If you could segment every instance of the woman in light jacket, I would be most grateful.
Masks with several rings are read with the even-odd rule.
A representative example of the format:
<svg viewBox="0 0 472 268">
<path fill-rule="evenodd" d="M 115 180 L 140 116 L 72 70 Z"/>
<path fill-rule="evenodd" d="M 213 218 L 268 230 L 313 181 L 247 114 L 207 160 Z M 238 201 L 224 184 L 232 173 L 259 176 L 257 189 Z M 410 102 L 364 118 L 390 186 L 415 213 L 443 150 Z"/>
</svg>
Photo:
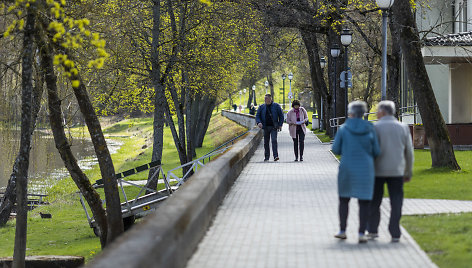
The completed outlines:
<svg viewBox="0 0 472 268">
<path fill-rule="evenodd" d="M 362 119 L 367 110 L 367 106 L 365 102 L 359 101 L 353 101 L 348 106 L 348 118 L 345 123 L 341 126 L 336 134 L 334 143 L 332 147 L 332 152 L 341 156 L 339 168 L 338 179 L 339 208 L 340 228 L 340 232 L 334 236 L 340 239 L 346 239 L 346 229 L 350 198 L 357 198 L 359 205 L 359 243 L 363 243 L 367 242 L 367 238 L 365 234 L 369 211 L 369 204 L 373 197 L 375 172 L 374 167 L 374 159 L 380 154 L 380 149 L 377 136 L 373 126 L 370 122 Z"/>
<path fill-rule="evenodd" d="M 298 161 L 298 159 L 303 162 L 304 142 L 306 131 L 306 127 L 305 123 L 308 122 L 308 116 L 307 112 L 300 104 L 299 100 L 294 100 L 292 103 L 292 108 L 287 114 L 286 122 L 289 124 L 289 133 L 292 138 L 294 143 L 294 147 L 295 161 Z"/>
</svg>

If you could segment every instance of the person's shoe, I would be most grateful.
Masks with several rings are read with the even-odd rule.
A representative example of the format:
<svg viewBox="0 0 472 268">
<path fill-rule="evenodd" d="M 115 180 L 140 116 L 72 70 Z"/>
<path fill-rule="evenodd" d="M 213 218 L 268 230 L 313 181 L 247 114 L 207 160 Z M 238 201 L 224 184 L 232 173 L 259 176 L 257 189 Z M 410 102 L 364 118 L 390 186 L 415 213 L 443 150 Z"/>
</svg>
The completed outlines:
<svg viewBox="0 0 472 268">
<path fill-rule="evenodd" d="M 300 161 L 303 161 L 303 157 L 300 157 Z"/>
<path fill-rule="evenodd" d="M 393 236 L 391 242 L 394 243 L 399 243 L 400 242 L 400 238 L 393 238 Z"/>
<path fill-rule="evenodd" d="M 294 161 L 297 162 L 298 160 L 296 157 Z"/>
<path fill-rule="evenodd" d="M 274 161 L 278 161 L 279 159 L 279 157 L 275 157 L 274 160 Z"/>
<path fill-rule="evenodd" d="M 361 243 L 367 243 L 368 241 L 367 236 L 364 234 L 360 233 L 359 236 L 358 242 Z"/>
<path fill-rule="evenodd" d="M 368 233 L 367 235 L 368 239 L 372 240 L 379 237 L 377 233 Z"/>
<path fill-rule="evenodd" d="M 264 162 L 268 162 L 270 160 L 268 159 L 264 159 Z"/>
<path fill-rule="evenodd" d="M 339 234 L 334 235 L 335 238 L 342 239 L 342 240 L 347 239 L 346 233 L 341 231 L 342 232 L 337 233 Z"/>
</svg>

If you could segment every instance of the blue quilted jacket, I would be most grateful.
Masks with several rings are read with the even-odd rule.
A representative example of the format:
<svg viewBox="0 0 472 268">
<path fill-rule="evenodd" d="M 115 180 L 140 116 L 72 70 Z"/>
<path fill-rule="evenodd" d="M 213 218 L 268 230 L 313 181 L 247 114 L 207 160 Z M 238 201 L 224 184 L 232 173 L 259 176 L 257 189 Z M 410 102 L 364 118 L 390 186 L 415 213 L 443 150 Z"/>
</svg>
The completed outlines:
<svg viewBox="0 0 472 268">
<path fill-rule="evenodd" d="M 338 180 L 338 192 L 340 197 L 352 197 L 364 200 L 372 200 L 375 176 L 374 160 L 380 153 L 380 149 L 376 133 L 373 126 L 370 122 L 357 118 L 349 118 L 340 128 L 337 133 L 331 150 L 336 154 L 341 155 L 341 159 L 339 167 Z"/>
</svg>

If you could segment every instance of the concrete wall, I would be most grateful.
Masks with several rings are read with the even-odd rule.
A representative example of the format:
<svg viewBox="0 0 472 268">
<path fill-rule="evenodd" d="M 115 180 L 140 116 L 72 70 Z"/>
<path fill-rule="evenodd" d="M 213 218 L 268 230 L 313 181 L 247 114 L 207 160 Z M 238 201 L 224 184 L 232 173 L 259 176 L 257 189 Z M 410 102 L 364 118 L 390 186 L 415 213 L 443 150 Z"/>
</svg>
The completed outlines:
<svg viewBox="0 0 472 268">
<path fill-rule="evenodd" d="M 155 211 L 105 249 L 102 253 L 89 263 L 88 267 L 108 267 L 112 268 L 121 267 L 184 267 L 208 229 L 216 213 L 218 207 L 233 183 L 249 160 L 262 138 L 262 130 L 253 127 L 246 137 L 234 145 L 232 149 L 217 159 L 200 169 L 178 190 Z"/>
<path fill-rule="evenodd" d="M 255 116 L 247 114 L 235 112 L 227 110 L 222 110 L 222 115 L 233 121 L 237 122 L 237 123 L 246 127 L 249 129 L 251 129 L 256 125 Z"/>
<path fill-rule="evenodd" d="M 451 64 L 451 108 L 451 123 L 472 123 L 472 64 Z"/>
<path fill-rule="evenodd" d="M 450 123 L 449 107 L 450 107 L 451 76 L 449 65 L 426 65 L 427 72 L 431 82 L 435 96 L 443 117 L 446 123 Z"/>
</svg>

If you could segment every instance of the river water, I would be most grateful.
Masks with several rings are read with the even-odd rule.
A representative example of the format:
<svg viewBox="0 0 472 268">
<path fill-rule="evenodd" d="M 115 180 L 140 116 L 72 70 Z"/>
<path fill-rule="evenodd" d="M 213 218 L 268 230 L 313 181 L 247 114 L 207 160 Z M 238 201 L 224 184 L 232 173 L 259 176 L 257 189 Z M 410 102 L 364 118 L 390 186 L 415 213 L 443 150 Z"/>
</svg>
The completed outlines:
<svg viewBox="0 0 472 268">
<path fill-rule="evenodd" d="M 42 190 L 53 184 L 58 180 L 63 178 L 69 176 L 67 169 L 65 169 L 64 164 L 56 148 L 52 135 L 39 131 L 35 131 L 32 142 L 32 147 L 30 157 L 29 174 L 30 188 L 29 192 L 45 192 Z M 7 184 L 10 176 L 15 158 L 18 152 L 20 140 L 20 130 L 0 129 L 0 146 L 1 150 L 0 157 L 0 193 Z M 89 138 L 80 137 L 71 139 L 71 148 L 75 156 L 79 160 L 79 164 L 83 170 L 89 169 L 97 163 L 92 142 Z M 110 153 L 114 153 L 122 144 L 113 140 L 106 140 L 109 147 Z"/>
</svg>

